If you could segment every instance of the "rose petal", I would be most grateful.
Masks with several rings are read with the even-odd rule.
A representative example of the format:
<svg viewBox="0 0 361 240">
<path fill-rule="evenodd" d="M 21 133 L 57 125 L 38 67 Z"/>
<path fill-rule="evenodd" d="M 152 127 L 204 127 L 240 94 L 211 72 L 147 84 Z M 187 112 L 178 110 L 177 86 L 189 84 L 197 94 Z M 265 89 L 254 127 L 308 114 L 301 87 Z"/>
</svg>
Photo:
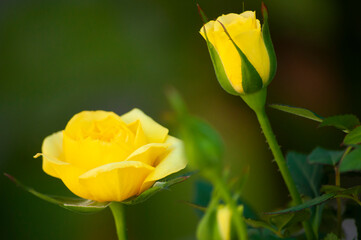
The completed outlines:
<svg viewBox="0 0 361 240">
<path fill-rule="evenodd" d="M 129 145 L 121 142 L 105 142 L 89 138 L 82 140 L 75 141 L 71 138 L 65 133 L 63 137 L 64 154 L 66 161 L 74 165 L 88 170 L 110 163 L 124 161 L 134 150 L 133 145 Z"/>
<path fill-rule="evenodd" d="M 43 164 L 43 170 L 48 174 L 54 177 L 60 178 L 70 191 L 77 195 L 82 197 L 86 196 L 86 192 L 79 183 L 78 177 L 86 171 L 85 169 L 78 168 L 74 166 L 69 163 L 64 161 L 64 156 L 62 146 L 63 134 L 62 130 L 49 136 L 44 140 L 42 148 Z"/>
<path fill-rule="evenodd" d="M 45 138 L 42 145 L 43 161 L 42 167 L 43 167 L 44 172 L 45 172 L 49 175 L 59 178 L 59 177 L 55 170 L 52 162 L 48 160 L 45 156 L 47 156 L 56 159 L 63 159 L 62 143 L 63 139 L 63 135 L 62 131 L 59 131 Z"/>
<path fill-rule="evenodd" d="M 169 148 L 170 150 L 169 154 L 164 157 L 156 167 L 152 173 L 146 178 L 140 191 L 141 192 L 148 188 L 154 181 L 161 179 L 171 174 L 179 171 L 185 168 L 187 164 L 187 161 L 184 152 L 183 142 L 175 137 L 168 136 L 165 142 L 171 144 Z"/>
<path fill-rule="evenodd" d="M 148 140 L 144 132 L 141 124 L 139 120 L 136 120 L 136 121 L 129 124 L 128 127 L 134 134 L 135 135 L 134 140 L 134 146 L 137 148 L 144 145 L 148 143 Z"/>
<path fill-rule="evenodd" d="M 146 115 L 140 110 L 136 108 L 121 116 L 122 120 L 126 123 L 129 124 L 134 122 L 135 121 L 139 120 L 142 126 L 144 132 L 147 137 L 149 142 L 157 143 L 161 143 L 164 142 L 169 130 L 166 128 L 155 122 L 153 119 Z"/>
<path fill-rule="evenodd" d="M 156 165 L 157 165 L 161 158 L 163 154 L 168 154 L 167 150 L 170 145 L 171 144 L 163 143 L 150 143 L 139 148 L 130 155 L 126 160 L 127 161 L 137 161 L 142 162 L 154 167 Z"/>
<path fill-rule="evenodd" d="M 153 167 L 141 162 L 124 161 L 120 162 L 107 164 L 91 170 L 78 177 L 81 184 L 88 192 L 87 196 L 83 196 L 84 198 L 94 200 L 99 202 L 110 201 L 121 201 L 138 194 L 139 190 L 143 184 L 144 180 L 154 169 Z"/>
</svg>

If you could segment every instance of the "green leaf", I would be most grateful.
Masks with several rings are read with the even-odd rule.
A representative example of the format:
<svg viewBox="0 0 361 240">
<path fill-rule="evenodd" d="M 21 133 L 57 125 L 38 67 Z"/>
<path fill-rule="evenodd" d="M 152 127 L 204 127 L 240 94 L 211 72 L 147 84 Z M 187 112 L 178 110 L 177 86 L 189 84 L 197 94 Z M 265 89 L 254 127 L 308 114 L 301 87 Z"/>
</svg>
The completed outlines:
<svg viewBox="0 0 361 240">
<path fill-rule="evenodd" d="M 330 126 L 335 127 L 342 130 L 350 131 L 358 125 L 360 125 L 359 119 L 356 116 L 349 114 L 345 115 L 338 115 L 330 117 L 325 118 L 319 126 L 321 127 Z"/>
<path fill-rule="evenodd" d="M 333 233 L 330 233 L 322 240 L 339 240 L 339 238 L 337 237 L 338 236 Z"/>
<path fill-rule="evenodd" d="M 321 186 L 322 172 L 322 165 L 309 164 L 307 160 L 307 155 L 302 154 L 294 152 L 289 152 L 286 157 L 287 161 L 291 174 L 300 193 L 311 197 L 315 197 L 319 195 L 319 190 Z"/>
<path fill-rule="evenodd" d="M 286 105 L 276 104 L 271 104 L 269 106 L 275 109 L 285 112 L 302 117 L 313 120 L 318 122 L 322 122 L 323 118 L 315 113 L 307 109 L 303 108 L 295 107 Z"/>
<path fill-rule="evenodd" d="M 133 205 L 141 203 L 147 200 L 154 195 L 159 192 L 168 188 L 173 185 L 184 181 L 190 177 L 195 172 L 191 172 L 175 178 L 165 181 L 160 181 L 156 182 L 153 186 L 139 195 L 135 197 L 133 197 L 122 202 L 123 203 L 127 205 Z"/>
<path fill-rule="evenodd" d="M 24 185 L 19 181 L 12 176 L 8 174 L 5 173 L 5 177 L 6 176 L 11 180 L 18 186 L 22 188 L 24 190 L 45 201 L 52 203 L 69 210 L 80 213 L 92 213 L 97 212 L 106 208 L 111 203 L 107 202 L 98 202 L 90 200 L 78 198 L 66 197 L 56 196 L 52 196 L 40 193 L 33 189 Z"/>
<path fill-rule="evenodd" d="M 343 143 L 347 145 L 350 145 L 357 144 L 361 143 L 361 126 L 358 127 L 354 129 L 349 133 L 345 136 Z"/>
<path fill-rule="evenodd" d="M 344 152 L 345 151 L 339 151 L 329 150 L 319 147 L 318 147 L 314 149 L 308 157 L 308 159 L 309 163 L 314 164 L 322 164 L 335 166 L 341 159 Z"/>
<path fill-rule="evenodd" d="M 309 218 L 311 214 L 309 210 L 307 210 L 303 209 L 303 210 L 296 212 L 289 212 L 285 214 L 282 214 L 271 216 L 269 221 L 280 231 L 287 228 L 304 221 L 308 219 Z"/>
<path fill-rule="evenodd" d="M 327 193 L 336 192 L 341 192 L 347 189 L 343 188 L 342 188 L 338 186 L 332 185 L 323 185 L 321 188 L 321 192 Z"/>
<path fill-rule="evenodd" d="M 318 205 L 327 201 L 334 198 L 337 194 L 338 193 L 328 193 L 312 199 L 299 205 L 289 208 L 280 211 L 265 213 L 270 215 L 277 214 L 283 214 L 291 212 L 295 212 L 308 208 Z"/>
<path fill-rule="evenodd" d="M 336 191 L 327 193 L 318 197 L 312 199 L 299 205 L 279 211 L 266 213 L 267 215 L 280 214 L 285 214 L 291 212 L 295 212 L 321 204 L 329 200 L 336 198 L 345 198 L 354 200 L 354 201 L 360 205 L 361 205 L 360 201 L 359 201 L 357 196 L 361 193 L 361 186 L 356 186 L 351 188 L 342 190 L 339 191 L 340 188 L 334 188 L 337 189 Z"/>
<path fill-rule="evenodd" d="M 348 154 L 346 156 L 343 160 L 340 165 L 340 172 L 358 171 L 360 171 L 361 169 L 361 147 L 359 147 L 355 149 Z"/>
</svg>

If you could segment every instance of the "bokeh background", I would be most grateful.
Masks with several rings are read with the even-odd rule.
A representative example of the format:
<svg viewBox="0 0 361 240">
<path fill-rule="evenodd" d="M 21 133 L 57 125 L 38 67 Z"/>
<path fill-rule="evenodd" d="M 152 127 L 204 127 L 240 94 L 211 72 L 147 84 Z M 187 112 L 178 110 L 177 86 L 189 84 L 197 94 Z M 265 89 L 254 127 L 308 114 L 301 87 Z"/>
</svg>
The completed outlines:
<svg viewBox="0 0 361 240">
<path fill-rule="evenodd" d="M 38 0 L 0 1 L 0 172 L 10 173 L 26 184 L 44 193 L 60 195 L 72 195 L 59 180 L 48 176 L 41 169 L 41 160 L 31 157 L 40 150 L 44 137 L 63 128 L 73 115 L 83 110 L 109 110 L 121 114 L 137 106 L 162 124 L 169 126 L 166 120 L 170 109 L 164 94 L 164 87 L 174 85 L 182 94 L 193 113 L 207 120 L 220 132 L 226 145 L 225 163 L 232 168 L 232 175 L 238 175 L 244 166 L 251 165 L 251 174 L 244 193 L 246 199 L 257 211 L 265 211 L 283 206 L 288 200 L 287 193 L 253 114 L 239 98 L 229 95 L 220 88 L 214 73 L 205 43 L 198 31 L 202 25 L 193 0 L 174 1 L 164 0 L 133 1 L 117 0 L 60 0 L 56 1 Z M 278 73 L 269 88 L 269 102 L 287 104 L 311 109 L 323 116 L 345 113 L 353 113 L 361 117 L 360 98 L 361 82 L 360 69 L 361 41 L 358 11 L 352 1 L 332 0 L 305 0 L 295 1 L 274 0 L 266 1 L 270 14 L 270 27 L 278 59 Z M 92 215 L 79 215 L 42 201 L 16 187 L 6 177 L 0 176 L 0 239 L 53 239 L 116 239 L 113 220 L 109 210 Z M 126 208 L 129 239 L 194 239 L 198 218 L 193 209 L 182 202 L 192 200 L 194 183 L 192 179 L 158 195 L 143 204 Z M 328 148 L 338 148 L 343 136 L 339 131 L 328 128 L 318 129 L 316 123 L 273 110 L 268 109 L 273 126 L 283 150 L 294 150 L 308 152 L 318 145 Z M 198 0 L 210 18 L 216 18 L 219 14 L 242 11 L 242 1 L 236 0 L 217 1 Z M 260 19 L 260 1 L 245 0 L 245 9 L 255 9 Z"/>
</svg>

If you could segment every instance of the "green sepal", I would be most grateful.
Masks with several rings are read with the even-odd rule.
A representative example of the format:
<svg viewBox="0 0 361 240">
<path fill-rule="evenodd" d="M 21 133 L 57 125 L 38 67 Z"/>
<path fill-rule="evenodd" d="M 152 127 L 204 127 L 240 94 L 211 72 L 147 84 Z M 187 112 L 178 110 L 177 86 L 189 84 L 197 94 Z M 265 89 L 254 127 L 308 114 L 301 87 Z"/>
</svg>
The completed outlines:
<svg viewBox="0 0 361 240">
<path fill-rule="evenodd" d="M 10 175 L 5 173 L 6 178 L 7 177 L 12 181 L 18 186 L 37 197 L 50 203 L 56 204 L 57 205 L 68 210 L 79 213 L 92 213 L 100 211 L 108 207 L 110 203 L 111 202 L 98 202 L 86 199 L 69 197 L 56 196 L 52 196 L 41 193 L 31 188 L 24 185 L 19 181 L 17 179 Z"/>
<path fill-rule="evenodd" d="M 201 220 L 197 228 L 197 239 L 200 240 L 222 240 L 221 235 L 219 229 L 217 218 L 217 213 L 219 201 L 219 197 L 215 195 L 209 205 L 205 214 Z"/>
<path fill-rule="evenodd" d="M 232 95 L 239 96 L 240 94 L 233 87 L 229 79 L 228 78 L 226 73 L 221 59 L 217 51 L 213 45 L 209 40 L 207 35 L 205 26 L 203 26 L 204 32 L 206 39 L 207 45 L 209 52 L 213 65 L 217 79 L 223 89 L 227 92 Z"/>
<path fill-rule="evenodd" d="M 130 198 L 121 202 L 124 204 L 129 205 L 133 205 L 141 203 L 147 200 L 154 195 L 159 192 L 163 190 L 169 189 L 169 187 L 173 185 L 184 181 L 194 174 L 194 172 L 191 172 L 168 180 L 160 181 L 155 182 L 152 187 L 148 189 L 139 195 L 135 197 Z"/>
<path fill-rule="evenodd" d="M 230 81 L 227 76 L 221 59 L 217 51 L 211 42 L 209 41 L 205 25 L 208 21 L 208 19 L 206 15 L 202 9 L 200 7 L 198 3 L 197 5 L 199 14 L 204 24 L 203 27 L 204 33 L 206 40 L 207 45 L 213 65 L 217 79 L 223 89 L 230 94 L 238 96 L 239 94 L 233 87 Z"/>
<path fill-rule="evenodd" d="M 109 206 L 110 202 L 99 202 L 91 200 L 73 197 L 53 196 L 41 193 L 31 188 L 24 185 L 14 177 L 10 175 L 5 173 L 5 175 L 17 185 L 26 191 L 41 199 L 59 206 L 74 212 L 83 213 L 91 213 L 99 211 Z M 155 182 L 152 187 L 135 197 L 130 198 L 121 202 L 122 203 L 128 205 L 133 205 L 141 203 L 145 201 L 157 193 L 163 190 L 169 189 L 169 187 L 173 185 L 184 181 L 194 174 L 194 172 L 191 172 L 168 180 L 160 181 Z"/>
<path fill-rule="evenodd" d="M 264 88 L 259 91 L 251 94 L 249 94 L 241 95 L 241 97 L 251 109 L 253 109 L 256 113 L 264 110 L 264 107 L 266 102 L 267 92 L 267 88 Z"/>
<path fill-rule="evenodd" d="M 201 8 L 199 4 L 197 2 L 197 6 L 199 14 L 204 24 L 206 24 L 208 21 L 208 19 L 206 15 L 202 9 Z"/>
<path fill-rule="evenodd" d="M 277 60 L 276 56 L 271 37 L 269 28 L 268 17 L 268 11 L 266 6 L 262 1 L 261 10 L 264 21 L 263 23 L 262 30 L 263 39 L 267 50 L 270 62 L 270 68 L 269 79 L 266 81 L 265 86 L 267 86 L 273 79 L 276 73 L 277 67 Z"/>
<path fill-rule="evenodd" d="M 225 32 L 238 52 L 240 56 L 241 60 L 242 82 L 242 85 L 244 93 L 245 94 L 249 94 L 254 93 L 262 89 L 263 87 L 263 83 L 262 79 L 259 74 L 255 68 L 251 63 L 247 57 L 234 41 L 223 24 L 219 21 L 218 21 L 221 25 L 223 28 Z"/>
</svg>

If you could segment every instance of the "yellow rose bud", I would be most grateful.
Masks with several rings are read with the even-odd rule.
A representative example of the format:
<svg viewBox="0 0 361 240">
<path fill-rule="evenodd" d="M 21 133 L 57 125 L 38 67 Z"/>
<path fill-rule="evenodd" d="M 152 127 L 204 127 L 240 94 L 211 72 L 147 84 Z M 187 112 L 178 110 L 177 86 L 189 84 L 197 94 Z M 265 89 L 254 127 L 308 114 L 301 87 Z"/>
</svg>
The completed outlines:
<svg viewBox="0 0 361 240">
<path fill-rule="evenodd" d="M 224 205 L 220 205 L 218 206 L 217 215 L 217 220 L 219 232 L 222 240 L 230 240 L 231 238 L 231 221 L 232 213 L 228 206 Z"/>
<path fill-rule="evenodd" d="M 157 123 L 138 109 L 133 110 L 121 116 L 112 112 L 100 111 L 84 111 L 74 116 L 68 123 L 65 130 L 55 133 L 45 138 L 42 146 L 43 162 L 43 169 L 47 174 L 61 179 L 71 192 L 83 198 L 100 202 L 109 201 L 122 201 L 139 194 L 151 187 L 154 182 L 182 169 L 187 165 L 183 152 L 183 145 L 180 140 L 169 135 L 167 129 Z"/>
<path fill-rule="evenodd" d="M 232 235 L 232 212 L 228 205 L 219 205 L 217 211 L 217 221 L 219 233 L 221 237 L 222 240 L 226 240 L 235 239 Z M 239 205 L 237 210 L 243 215 L 243 209 L 244 209 L 243 205 Z"/>
<path fill-rule="evenodd" d="M 216 21 L 210 21 L 201 28 L 200 33 L 206 40 L 218 80 L 223 88 L 228 92 L 234 95 L 241 95 L 254 93 L 260 90 L 269 84 L 275 74 L 276 66 L 276 60 L 269 32 L 267 20 L 267 13 L 263 7 L 265 20 L 262 28 L 260 22 L 256 17 L 255 12 L 250 11 L 246 11 L 240 14 L 236 14 L 232 13 L 218 17 Z"/>
</svg>

